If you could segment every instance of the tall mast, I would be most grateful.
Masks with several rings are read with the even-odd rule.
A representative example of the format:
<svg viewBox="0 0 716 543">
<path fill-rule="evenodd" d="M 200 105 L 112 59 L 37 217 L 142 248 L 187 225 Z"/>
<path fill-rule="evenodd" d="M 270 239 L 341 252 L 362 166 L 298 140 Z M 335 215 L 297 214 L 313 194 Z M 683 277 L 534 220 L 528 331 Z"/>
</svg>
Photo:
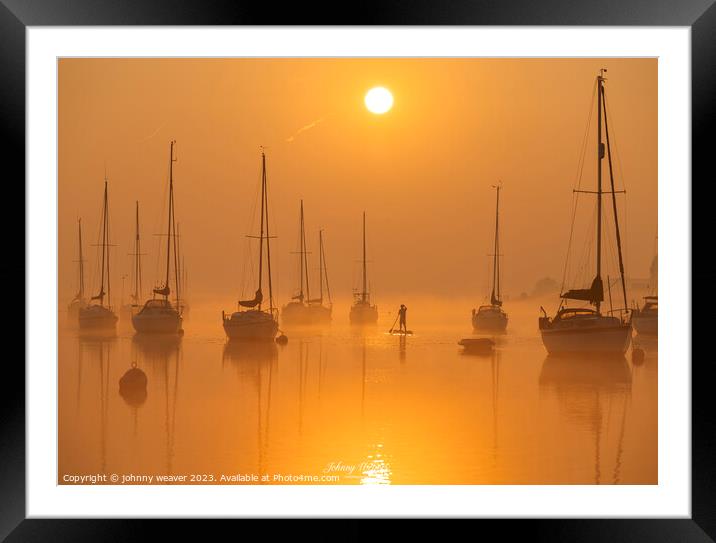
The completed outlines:
<svg viewBox="0 0 716 543">
<path fill-rule="evenodd" d="M 305 236 L 305 228 L 304 217 L 303 200 L 300 200 L 300 207 L 299 242 L 299 257 L 300 279 L 300 285 L 298 298 L 302 303 L 306 298 L 310 303 L 310 293 L 308 269 L 307 258 L 307 246 Z M 306 287 L 304 294 L 304 279 Z"/>
<path fill-rule="evenodd" d="M 602 237 L 602 160 L 604 157 L 604 144 L 602 141 L 602 103 L 603 95 L 604 69 L 601 69 L 597 78 L 598 86 L 598 116 L 597 129 L 598 133 L 597 142 L 598 153 L 597 172 L 597 232 L 596 277 L 601 283 L 601 259 Z M 601 301 L 596 301 L 596 311 L 600 312 Z"/>
<path fill-rule="evenodd" d="M 82 238 L 81 217 L 78 220 L 79 244 L 79 299 L 82 300 L 84 299 L 84 280 L 83 259 Z"/>
<path fill-rule="evenodd" d="M 613 171 L 611 151 L 609 135 L 605 93 L 602 90 L 602 96 L 604 111 L 604 118 L 606 138 L 608 162 L 612 197 L 613 211 L 615 224 L 617 248 L 618 248 L 618 258 L 624 305 L 624 309 L 627 309 L 627 299 L 625 277 L 621 243 L 621 238 L 619 226 L 616 199 L 616 194 Z"/>
<path fill-rule="evenodd" d="M 323 238 L 322 234 L 323 230 L 319 230 L 319 237 L 320 259 L 321 259 L 320 264 L 324 270 L 321 274 L 321 304 L 323 300 L 323 279 L 325 279 L 326 289 L 329 301 L 332 304 L 330 289 L 327 272 L 327 268 L 324 249 Z"/>
<path fill-rule="evenodd" d="M 266 189 L 266 169 L 265 154 L 262 149 L 262 168 L 261 191 L 261 212 L 260 216 L 259 255 L 259 267 L 258 274 L 259 280 L 258 291 L 261 292 L 262 286 L 263 262 L 263 250 L 264 228 L 265 200 L 266 201 L 265 195 Z M 259 302 L 258 307 L 261 311 L 261 302 Z"/>
<path fill-rule="evenodd" d="M 270 256 L 270 243 L 269 222 L 268 205 L 267 184 L 267 180 L 265 162 L 265 155 L 263 158 L 263 174 L 264 196 L 263 206 L 265 207 L 266 235 L 267 268 L 268 273 L 269 295 L 269 306 L 271 314 L 273 314 L 274 307 L 272 291 L 271 259 Z"/>
<path fill-rule="evenodd" d="M 366 258 L 366 231 L 365 212 L 363 212 L 363 257 L 362 264 L 363 268 L 362 279 L 362 292 L 361 294 L 362 298 L 362 302 L 366 302 L 367 292 L 367 281 Z"/>
<path fill-rule="evenodd" d="M 499 261 L 499 194 L 501 186 L 497 185 L 496 188 L 496 209 L 495 232 L 494 246 L 493 265 L 493 281 L 491 301 L 492 304 L 499 304 L 501 298 L 500 293 Z"/>
<path fill-rule="evenodd" d="M 304 209 L 303 211 L 303 200 L 301 200 L 301 211 L 300 215 L 301 223 L 300 227 L 301 231 L 302 256 L 302 262 L 303 268 L 302 277 L 305 276 L 306 290 L 306 299 L 310 302 L 310 288 L 308 268 L 307 255 L 307 246 L 305 236 Z M 303 296 L 303 284 L 301 290 L 301 296 Z"/>
<path fill-rule="evenodd" d="M 142 288 L 141 283 L 141 251 L 139 227 L 139 202 L 136 200 L 135 217 L 135 245 L 134 260 L 135 258 L 134 267 L 134 289 L 133 298 L 134 304 L 138 304 Z"/>
<path fill-rule="evenodd" d="M 170 143 L 170 176 L 168 216 L 167 245 L 166 269 L 164 294 L 165 300 L 168 300 L 169 292 L 169 278 L 170 268 L 171 248 L 173 225 L 173 170 L 174 156 L 173 149 L 175 141 L 174 143 L 173 139 Z"/>
<path fill-rule="evenodd" d="M 104 289 L 105 277 L 105 270 L 106 268 L 108 305 L 109 305 L 109 293 L 110 289 L 109 284 L 109 256 L 107 246 L 108 242 L 107 241 L 108 234 L 107 229 L 108 224 L 107 213 L 107 201 L 108 181 L 105 172 L 105 182 L 103 202 L 102 229 L 102 240 L 101 245 L 102 249 L 101 266 L 101 284 L 99 297 L 100 305 L 103 306 L 105 293 Z"/>
<path fill-rule="evenodd" d="M 323 301 L 323 269 L 324 265 L 323 258 L 323 247 L 322 230 L 319 230 L 319 282 L 320 302 L 322 305 Z"/>
</svg>

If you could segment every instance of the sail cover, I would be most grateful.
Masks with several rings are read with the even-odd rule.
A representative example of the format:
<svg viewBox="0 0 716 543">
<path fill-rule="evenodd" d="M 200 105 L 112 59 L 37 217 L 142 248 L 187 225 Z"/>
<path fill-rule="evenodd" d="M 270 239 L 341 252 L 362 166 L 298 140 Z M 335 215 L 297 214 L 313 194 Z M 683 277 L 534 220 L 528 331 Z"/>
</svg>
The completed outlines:
<svg viewBox="0 0 716 543">
<path fill-rule="evenodd" d="M 263 299 L 263 295 L 262 294 L 261 289 L 257 289 L 254 299 L 250 300 L 243 300 L 239 301 L 239 305 L 243 307 L 253 308 L 261 303 Z"/>
<path fill-rule="evenodd" d="M 589 289 L 576 289 L 570 290 L 565 293 L 561 294 L 561 297 L 567 299 L 588 301 L 592 303 L 602 302 L 604 299 L 604 295 L 603 284 L 601 279 L 598 275 L 593 281 Z"/>
<path fill-rule="evenodd" d="M 166 285 L 166 286 L 160 289 L 155 288 L 153 291 L 156 294 L 167 296 L 170 294 L 170 289 L 168 285 Z"/>
</svg>

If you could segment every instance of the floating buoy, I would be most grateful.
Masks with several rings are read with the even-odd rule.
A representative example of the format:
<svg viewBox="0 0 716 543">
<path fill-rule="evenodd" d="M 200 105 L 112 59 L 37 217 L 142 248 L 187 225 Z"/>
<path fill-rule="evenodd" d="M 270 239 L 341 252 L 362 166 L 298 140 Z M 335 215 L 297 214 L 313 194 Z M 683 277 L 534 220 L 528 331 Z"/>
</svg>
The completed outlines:
<svg viewBox="0 0 716 543">
<path fill-rule="evenodd" d="M 643 363 L 644 362 L 645 354 L 644 350 L 640 348 L 633 348 L 632 353 L 632 361 L 635 365 L 639 365 Z"/>
<path fill-rule="evenodd" d="M 133 364 L 133 367 L 126 372 L 119 380 L 119 392 L 122 397 L 129 405 L 138 407 L 143 404 L 147 396 L 147 378 L 144 372 Z"/>
<path fill-rule="evenodd" d="M 286 345 L 288 342 L 288 337 L 284 334 L 282 334 L 275 339 L 275 340 L 277 344 L 282 345 Z"/>
</svg>

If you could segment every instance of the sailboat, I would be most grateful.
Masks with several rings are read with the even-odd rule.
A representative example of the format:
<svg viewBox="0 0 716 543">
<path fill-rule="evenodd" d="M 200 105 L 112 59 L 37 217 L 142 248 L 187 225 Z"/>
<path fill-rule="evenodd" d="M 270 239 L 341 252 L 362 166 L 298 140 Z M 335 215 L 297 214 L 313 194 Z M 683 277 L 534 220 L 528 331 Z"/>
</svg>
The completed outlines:
<svg viewBox="0 0 716 543">
<path fill-rule="evenodd" d="M 76 321 L 78 318 L 80 309 L 87 305 L 84 295 L 84 264 L 82 244 L 82 234 L 81 219 L 78 219 L 79 248 L 78 269 L 79 276 L 78 279 L 78 291 L 68 306 L 68 316 L 72 321 Z"/>
<path fill-rule="evenodd" d="M 323 239 L 323 230 L 319 230 L 319 297 L 314 299 L 309 299 L 309 310 L 314 322 L 330 322 L 332 313 L 332 301 L 328 279 L 324 242 Z M 324 305 L 324 282 L 328 301 L 328 305 Z"/>
<path fill-rule="evenodd" d="M 578 353 L 617 353 L 624 354 L 631 341 L 632 328 L 627 307 L 626 287 L 616 200 L 616 193 L 614 181 L 604 86 L 606 70 L 601 70 L 596 82 L 598 91 L 597 102 L 597 191 L 577 191 L 597 195 L 596 230 L 597 234 L 596 247 L 596 274 L 589 288 L 568 290 L 560 295 L 561 301 L 557 314 L 551 319 L 542 308 L 543 315 L 539 320 L 539 327 L 544 345 L 549 354 Z M 616 310 L 612 309 L 605 315 L 601 311 L 604 294 L 602 275 L 602 224 L 603 220 L 602 197 L 604 193 L 611 194 L 614 217 L 617 250 L 624 307 Z M 602 187 L 602 162 L 605 157 L 605 144 L 602 138 L 602 122 L 604 122 L 604 133 L 606 137 L 606 155 L 608 159 L 611 191 L 604 191 Z M 576 300 L 590 303 L 594 308 L 565 307 L 567 300 Z"/>
<path fill-rule="evenodd" d="M 310 285 L 308 269 L 307 249 L 305 235 L 303 199 L 300 203 L 300 213 L 299 258 L 299 285 L 298 294 L 294 295 L 291 301 L 282 308 L 281 314 L 284 324 L 290 324 L 307 325 L 330 321 L 332 308 L 323 306 L 323 283 L 324 275 L 322 231 L 319 235 L 320 247 L 319 258 L 320 294 L 319 298 L 311 299 L 310 294 Z"/>
<path fill-rule="evenodd" d="M 642 307 L 634 311 L 632 315 L 632 321 L 635 331 L 641 336 L 658 336 L 658 255 L 655 255 L 650 266 L 650 294 L 644 297 L 644 303 Z"/>
<path fill-rule="evenodd" d="M 238 310 L 230 315 L 222 311 L 222 318 L 224 330 L 230 339 L 247 340 L 273 340 L 278 330 L 278 320 L 277 310 L 274 306 L 272 286 L 270 244 L 268 206 L 266 164 L 265 154 L 262 150 L 261 203 L 260 228 L 259 240 L 258 287 L 252 300 L 239 300 L 238 305 Z M 263 309 L 263 292 L 264 244 L 265 248 L 269 296 L 269 306 L 268 310 Z"/>
<path fill-rule="evenodd" d="M 354 302 L 351 307 L 349 316 L 351 324 L 369 324 L 376 323 L 378 319 L 378 311 L 376 305 L 371 305 L 370 296 L 367 283 L 366 250 L 366 244 L 365 211 L 363 214 L 363 237 L 362 270 L 362 287 L 360 292 L 354 292 Z"/>
<path fill-rule="evenodd" d="M 502 308 L 502 302 L 500 289 L 499 238 L 499 207 L 500 185 L 496 185 L 496 212 L 493 261 L 492 292 L 491 293 L 490 304 L 480 306 L 477 311 L 473 308 L 472 313 L 472 322 L 474 330 L 481 330 L 501 332 L 506 329 L 508 321 L 508 317 Z"/>
<path fill-rule="evenodd" d="M 180 283 L 178 279 L 177 254 L 177 241 L 175 219 L 174 190 L 173 183 L 173 164 L 176 160 L 174 156 L 174 150 L 175 141 L 170 141 L 168 215 L 166 261 L 164 284 L 163 288 L 154 288 L 152 292 L 153 297 L 145 302 L 144 306 L 137 313 L 132 316 L 132 323 L 137 333 L 182 334 L 182 316 L 179 308 L 180 292 Z M 174 262 L 176 298 L 176 306 L 172 305 L 169 297 L 171 293 L 170 282 L 170 272 L 172 264 L 172 252 Z"/>
<path fill-rule="evenodd" d="M 129 255 L 133 257 L 133 269 L 132 273 L 133 287 L 133 291 L 130 297 L 130 303 L 126 305 L 122 305 L 120 313 L 122 319 L 130 319 L 141 307 L 140 303 L 141 297 L 142 285 L 141 256 L 143 256 L 141 252 L 141 246 L 139 224 L 139 202 L 135 202 L 135 233 L 134 252 Z"/>
<path fill-rule="evenodd" d="M 89 304 L 79 308 L 78 317 L 80 329 L 89 330 L 106 330 L 115 328 L 118 319 L 111 307 L 110 267 L 109 250 L 110 245 L 109 240 L 108 184 L 107 178 L 105 177 L 103 202 L 100 253 L 100 292 L 95 296 L 91 297 Z"/>
</svg>

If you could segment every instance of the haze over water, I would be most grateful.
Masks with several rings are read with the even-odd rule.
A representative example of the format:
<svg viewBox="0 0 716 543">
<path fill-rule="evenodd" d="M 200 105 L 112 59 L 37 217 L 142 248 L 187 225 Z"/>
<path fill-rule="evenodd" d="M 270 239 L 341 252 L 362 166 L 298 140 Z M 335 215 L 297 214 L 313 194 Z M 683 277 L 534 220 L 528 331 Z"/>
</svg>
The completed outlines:
<svg viewBox="0 0 716 543">
<path fill-rule="evenodd" d="M 536 300 L 515 301 L 506 307 L 511 317 L 509 334 L 499 338 L 494 355 L 468 356 L 456 343 L 459 338 L 472 337 L 469 314 L 472 304 L 464 299 L 441 305 L 416 299 L 410 303 L 408 324 L 416 335 L 402 338 L 386 334 L 395 314 L 383 305 L 378 326 L 363 331 L 347 326 L 348 304 L 334 306 L 334 324 L 323 332 L 286 329 L 290 339 L 285 347 L 269 344 L 228 347 L 214 307 L 194 307 L 182 340 L 146 343 L 133 340 L 133 332 L 122 326 L 116 340 L 80 340 L 74 331 L 63 329 L 60 336 L 59 483 L 64 474 L 213 474 L 218 484 L 222 475 L 269 475 L 271 484 L 282 484 L 274 476 L 339 475 L 338 484 L 655 484 L 657 480 L 657 354 L 654 346 L 641 344 L 647 351 L 644 363 L 636 366 L 628 359 L 602 360 L 548 359 L 536 330 Z M 134 362 L 147 374 L 147 397 L 140 406 L 132 406 L 120 395 L 118 381 Z M 435 320 L 419 321 L 429 306 Z"/>
<path fill-rule="evenodd" d="M 596 198 L 581 192 L 583 206 L 573 215 L 574 188 L 593 190 L 596 182 L 595 77 L 604 68 L 619 218 L 630 306 L 644 295 L 657 233 L 657 59 L 59 59 L 58 68 L 59 484 L 72 483 L 64 476 L 135 475 L 139 483 L 182 483 L 471 484 L 657 484 L 657 344 L 638 340 L 647 357 L 633 365 L 630 350 L 620 359 L 547 358 L 537 327 L 540 305 L 553 315 L 563 274 L 566 288 L 587 288 L 594 279 Z M 78 218 L 82 217 L 86 298 L 98 295 L 101 275 L 96 251 L 105 171 L 108 178 L 111 256 L 111 305 L 118 314 L 133 290 L 135 202 L 139 200 L 144 302 L 165 281 L 167 216 L 169 141 L 176 140 L 173 185 L 188 310 L 182 338 L 138 339 L 125 318 L 113 339 L 82 339 L 66 321 L 66 306 L 78 290 Z M 282 327 L 289 344 L 227 344 L 221 311 L 235 311 L 237 300 L 255 296 L 257 248 L 258 201 L 262 147 L 266 154 L 274 300 L 279 309 L 298 292 L 299 201 L 304 200 L 312 299 L 318 291 L 318 229 L 324 229 L 327 272 L 334 301 L 332 325 L 320 331 Z M 456 342 L 473 336 L 470 312 L 490 297 L 496 184 L 500 183 L 501 293 L 510 324 L 491 355 L 466 356 Z M 368 289 L 380 312 L 377 326 L 360 329 L 348 325 L 351 291 L 361 286 L 361 214 L 366 211 Z M 620 298 L 611 200 L 604 196 L 602 272 L 606 290 L 603 310 Z M 378 85 L 389 89 L 394 99 L 391 110 L 377 116 L 364 107 L 365 92 Z M 120 392 L 119 381 L 134 366 L 147 377 L 146 391 Z M 409 338 L 387 334 L 400 303 L 408 305 Z"/>
</svg>

